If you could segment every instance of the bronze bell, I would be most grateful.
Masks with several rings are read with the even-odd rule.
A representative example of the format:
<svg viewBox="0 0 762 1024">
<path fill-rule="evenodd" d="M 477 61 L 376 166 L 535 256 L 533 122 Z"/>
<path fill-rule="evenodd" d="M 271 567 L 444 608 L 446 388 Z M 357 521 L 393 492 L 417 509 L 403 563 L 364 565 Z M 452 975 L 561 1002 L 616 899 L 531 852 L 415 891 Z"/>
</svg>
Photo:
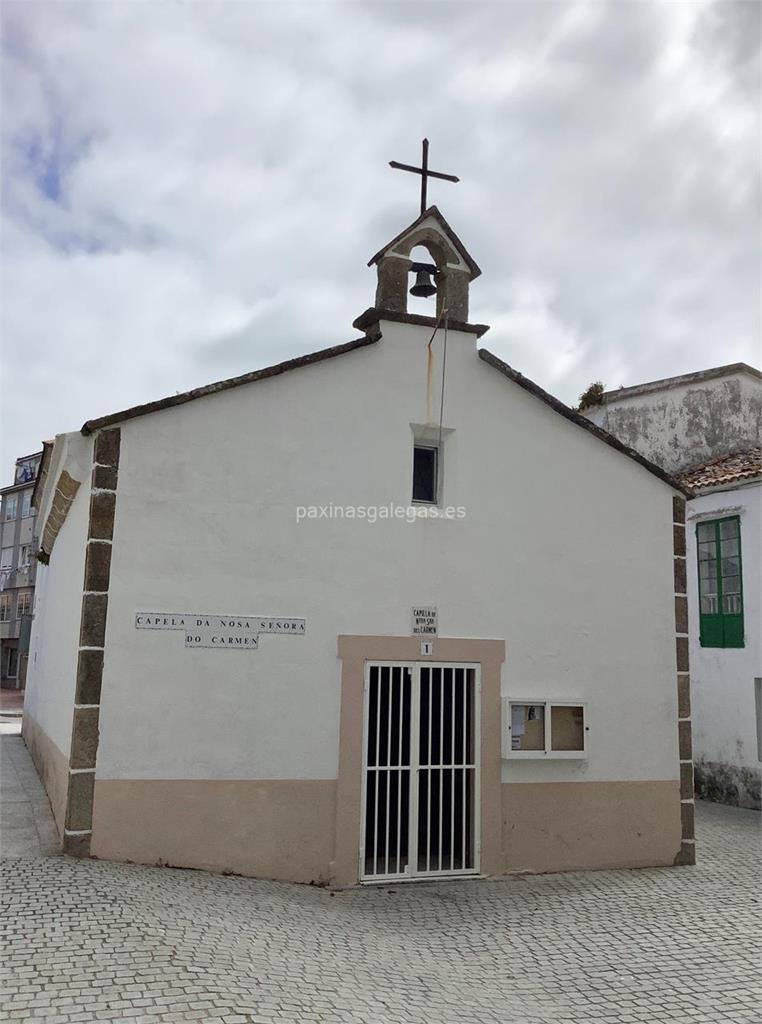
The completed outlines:
<svg viewBox="0 0 762 1024">
<path fill-rule="evenodd" d="M 417 297 L 429 297 L 435 294 L 437 290 L 436 286 L 431 280 L 431 274 L 436 272 L 436 266 L 428 264 L 413 263 L 411 268 L 416 274 L 416 282 L 410 289 L 410 294 Z"/>
</svg>

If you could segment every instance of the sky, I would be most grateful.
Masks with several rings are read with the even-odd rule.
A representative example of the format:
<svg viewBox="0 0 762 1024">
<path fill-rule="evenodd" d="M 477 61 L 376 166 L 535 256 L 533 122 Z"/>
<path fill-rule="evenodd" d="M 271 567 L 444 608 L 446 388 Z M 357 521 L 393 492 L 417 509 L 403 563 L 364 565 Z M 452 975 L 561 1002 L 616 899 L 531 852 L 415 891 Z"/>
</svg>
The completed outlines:
<svg viewBox="0 0 762 1024">
<path fill-rule="evenodd" d="M 430 166 L 460 176 L 460 183 L 432 182 L 429 193 L 483 270 L 471 290 L 471 320 L 492 325 L 481 344 L 570 405 L 596 379 L 613 388 L 737 361 L 760 365 L 760 5 L 756 2 L 456 2 L 291 2 L 120 0 L 75 3 L 4 0 L 2 106 L 0 480 L 10 480 L 14 458 L 38 450 L 43 439 L 80 427 L 85 420 L 355 338 L 352 321 L 374 301 L 375 275 L 366 260 L 418 215 L 418 178 L 389 168 L 388 160 L 418 163 L 422 137 L 430 138 Z"/>
</svg>

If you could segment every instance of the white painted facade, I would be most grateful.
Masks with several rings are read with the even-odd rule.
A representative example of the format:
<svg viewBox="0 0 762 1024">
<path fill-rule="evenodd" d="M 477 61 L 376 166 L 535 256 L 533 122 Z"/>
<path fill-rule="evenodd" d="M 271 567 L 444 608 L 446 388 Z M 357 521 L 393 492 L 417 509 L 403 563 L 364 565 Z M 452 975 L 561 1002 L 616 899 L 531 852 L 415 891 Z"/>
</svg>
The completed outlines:
<svg viewBox="0 0 762 1024">
<path fill-rule="evenodd" d="M 689 595 L 691 682 L 694 754 L 697 776 L 709 794 L 747 806 L 760 806 L 759 782 L 762 754 L 758 741 L 760 709 L 755 698 L 755 679 L 762 677 L 762 641 L 760 635 L 762 616 L 762 586 L 760 575 L 762 560 L 762 484 L 758 481 L 745 486 L 715 491 L 694 498 L 689 502 L 686 533 Z M 699 640 L 698 591 L 696 523 L 731 516 L 740 516 L 744 614 L 744 648 L 703 648 Z"/>
<path fill-rule="evenodd" d="M 337 634 L 409 634 L 411 606 L 429 602 L 439 607 L 439 635 L 505 638 L 508 650 L 503 681 L 505 695 L 585 699 L 590 709 L 590 756 L 586 762 L 504 763 L 505 780 L 663 779 L 677 776 L 670 488 L 642 468 L 566 421 L 477 358 L 473 336 L 451 332 L 448 344 L 444 505 L 466 507 L 465 519 L 400 521 L 296 520 L 298 506 L 410 504 L 413 429 L 426 418 L 426 330 L 383 322 L 383 340 L 372 347 L 212 397 L 124 423 L 102 699 L 98 778 L 336 778 L 339 683 Z M 307 619 L 306 637 L 264 636 L 255 652 L 184 649 L 181 632 L 135 630 L 137 610 L 182 611 L 297 616 Z M 652 641 L 643 645 L 632 636 L 633 619 Z"/>
</svg>

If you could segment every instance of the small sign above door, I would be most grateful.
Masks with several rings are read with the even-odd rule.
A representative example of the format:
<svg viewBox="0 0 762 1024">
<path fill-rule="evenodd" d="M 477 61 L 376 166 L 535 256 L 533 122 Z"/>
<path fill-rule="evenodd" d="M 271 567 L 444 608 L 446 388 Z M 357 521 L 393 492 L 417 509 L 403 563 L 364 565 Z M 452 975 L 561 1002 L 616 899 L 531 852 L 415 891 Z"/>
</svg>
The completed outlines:
<svg viewBox="0 0 762 1024">
<path fill-rule="evenodd" d="M 436 636 L 438 628 L 437 619 L 437 607 L 426 606 L 412 607 L 412 621 L 411 630 L 413 636 Z"/>
</svg>

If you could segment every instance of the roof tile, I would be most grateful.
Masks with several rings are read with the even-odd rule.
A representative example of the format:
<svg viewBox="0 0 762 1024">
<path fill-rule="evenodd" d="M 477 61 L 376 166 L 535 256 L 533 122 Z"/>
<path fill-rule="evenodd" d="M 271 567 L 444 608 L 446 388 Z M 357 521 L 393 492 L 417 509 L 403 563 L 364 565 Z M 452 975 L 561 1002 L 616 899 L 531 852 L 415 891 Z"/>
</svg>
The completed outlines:
<svg viewBox="0 0 762 1024">
<path fill-rule="evenodd" d="M 693 492 L 703 489 L 750 479 L 762 474 L 762 447 L 755 447 L 744 451 L 719 457 L 702 464 L 691 467 L 678 475 L 680 482 L 688 489 Z"/>
</svg>

